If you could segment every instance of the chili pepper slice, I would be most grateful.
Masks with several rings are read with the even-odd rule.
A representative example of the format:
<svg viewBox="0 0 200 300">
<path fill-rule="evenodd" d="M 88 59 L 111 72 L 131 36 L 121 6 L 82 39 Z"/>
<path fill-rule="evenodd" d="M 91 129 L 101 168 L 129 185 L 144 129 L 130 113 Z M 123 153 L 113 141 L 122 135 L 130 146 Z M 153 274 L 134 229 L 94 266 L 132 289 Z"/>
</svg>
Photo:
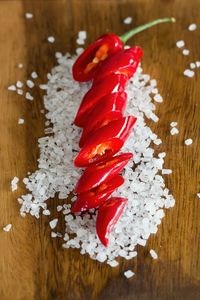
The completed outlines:
<svg viewBox="0 0 200 300">
<path fill-rule="evenodd" d="M 93 208 L 96 208 L 102 204 L 114 191 L 115 190 L 124 183 L 124 180 L 122 176 L 118 175 L 117 175 L 110 180 L 106 182 L 101 183 L 98 187 L 92 189 L 92 190 L 79 194 L 78 193 L 77 199 L 73 205 L 71 211 L 74 213 L 82 212 Z"/>
<path fill-rule="evenodd" d="M 85 143 L 84 146 L 76 157 L 74 161 L 74 165 L 78 167 L 85 167 L 92 163 L 96 163 L 104 160 L 114 155 L 119 151 L 130 134 L 132 128 L 136 121 L 136 118 L 132 116 L 128 116 L 111 122 L 108 124 L 98 129 L 92 134 L 88 138 Z"/>
<path fill-rule="evenodd" d="M 128 199 L 119 197 L 113 197 L 103 203 L 99 208 L 97 217 L 96 222 L 96 231 L 99 238 L 102 244 L 107 247 L 109 242 L 108 236 L 117 222 L 124 209 L 126 203 L 127 203 Z"/>
<path fill-rule="evenodd" d="M 121 49 L 122 49 L 123 45 L 122 41 L 121 40 L 117 35 L 110 33 L 109 34 L 105 34 L 101 36 L 86 49 L 78 58 L 75 62 L 72 69 L 74 79 L 80 82 L 83 82 L 91 80 L 93 78 L 96 71 L 100 64 L 106 59 Z"/>
<path fill-rule="evenodd" d="M 107 78 L 103 80 L 97 84 L 93 85 L 90 89 L 85 95 L 82 101 L 74 121 L 75 125 L 79 126 L 80 127 L 84 127 L 87 122 L 88 115 L 101 98 L 107 95 L 108 94 L 124 91 L 127 80 L 127 78 L 125 75 L 117 74 L 113 74 L 109 77 L 109 81 Z"/>
<path fill-rule="evenodd" d="M 87 124 L 83 129 L 82 135 L 80 140 L 79 145 L 81 148 L 83 146 L 88 136 L 88 134 L 100 127 L 104 126 L 110 122 L 121 118 L 126 106 L 127 94 L 124 92 L 120 92 L 122 93 L 117 93 L 109 94 L 103 97 L 92 110 L 89 115 L 87 120 Z"/>
<path fill-rule="evenodd" d="M 116 53 L 111 57 L 105 63 L 101 65 L 95 75 L 94 79 L 94 83 L 103 79 L 104 78 L 109 76 L 114 73 L 117 74 L 123 74 L 128 77 L 128 79 L 134 74 L 137 68 L 141 58 L 143 54 L 143 52 L 141 48 L 137 46 L 124 50 L 122 50 Z"/>
<path fill-rule="evenodd" d="M 94 164 L 85 169 L 82 175 L 76 185 L 75 189 L 75 193 L 79 194 L 85 192 L 94 188 L 100 185 L 101 183 L 106 182 L 116 176 L 124 167 L 133 156 L 133 154 L 131 153 L 123 153 L 123 154 L 113 157 L 102 163 L 95 165 Z"/>
</svg>

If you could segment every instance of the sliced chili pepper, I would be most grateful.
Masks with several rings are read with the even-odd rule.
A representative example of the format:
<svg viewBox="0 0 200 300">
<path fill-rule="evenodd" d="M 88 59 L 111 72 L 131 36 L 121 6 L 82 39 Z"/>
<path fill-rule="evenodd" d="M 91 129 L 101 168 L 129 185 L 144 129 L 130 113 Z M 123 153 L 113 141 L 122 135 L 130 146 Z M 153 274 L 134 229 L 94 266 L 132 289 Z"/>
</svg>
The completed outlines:
<svg viewBox="0 0 200 300">
<path fill-rule="evenodd" d="M 100 162 L 112 156 L 119 151 L 130 134 L 132 128 L 136 121 L 136 118 L 132 116 L 127 116 L 129 117 L 124 117 L 118 120 L 113 121 L 106 125 L 98 129 L 92 134 L 88 138 L 85 142 L 84 146 L 76 157 L 74 161 L 75 166 L 80 167 L 85 167 L 92 163 Z"/>
<path fill-rule="evenodd" d="M 123 74 L 128 77 L 128 79 L 134 74 L 136 70 L 141 58 L 143 54 L 142 50 L 140 47 L 136 46 L 125 50 L 122 50 L 116 53 L 111 57 L 103 64 L 101 66 L 96 73 L 94 79 L 94 83 L 103 79 L 104 78 L 109 76 L 114 73 L 117 74 Z"/>
<path fill-rule="evenodd" d="M 103 245 L 108 246 L 109 241 L 108 236 L 112 230 L 114 226 L 118 220 L 124 209 L 126 203 L 127 203 L 128 199 L 119 197 L 113 197 L 103 203 L 99 208 L 97 217 L 96 222 L 96 231 L 99 238 Z"/>
<path fill-rule="evenodd" d="M 106 182 L 104 182 L 97 187 L 92 189 L 92 190 L 79 194 L 78 193 L 77 199 L 72 207 L 71 211 L 74 213 L 81 212 L 94 208 L 96 208 L 104 202 L 114 191 L 115 190 L 124 183 L 124 180 L 122 176 L 118 175 L 117 175 L 110 180 Z"/>
<path fill-rule="evenodd" d="M 78 58 L 74 64 L 72 70 L 74 79 L 80 82 L 83 82 L 91 80 L 93 78 L 96 71 L 100 64 L 106 59 L 121 49 L 122 49 L 123 45 L 122 41 L 121 40 L 117 35 L 110 33 L 101 36 L 86 49 Z"/>
<path fill-rule="evenodd" d="M 87 124 L 87 120 L 88 116 L 91 111 L 101 98 L 107 95 L 108 94 L 124 91 L 127 80 L 127 78 L 125 75 L 117 74 L 113 74 L 109 77 L 109 81 L 107 78 L 103 80 L 97 84 L 93 85 L 90 89 L 85 95 L 82 101 L 74 121 L 75 125 L 76 125 L 80 127 L 84 127 L 85 124 Z"/>
<path fill-rule="evenodd" d="M 121 118 L 124 111 L 125 110 L 127 95 L 125 92 L 120 92 L 122 93 L 117 93 L 109 94 L 103 97 L 92 110 L 89 115 L 87 121 L 87 125 L 83 128 L 83 132 L 80 140 L 79 145 L 81 147 L 83 146 L 88 136 L 88 134 L 100 127 L 104 126 L 110 122 Z"/>
<path fill-rule="evenodd" d="M 85 169 L 84 172 L 77 183 L 76 187 L 75 188 L 75 193 L 79 194 L 85 192 L 94 188 L 100 185 L 101 183 L 106 182 L 116 176 L 124 167 L 133 156 L 133 154 L 131 153 L 123 153 L 123 154 L 113 157 L 102 163 L 95 165 L 94 164 Z"/>
</svg>

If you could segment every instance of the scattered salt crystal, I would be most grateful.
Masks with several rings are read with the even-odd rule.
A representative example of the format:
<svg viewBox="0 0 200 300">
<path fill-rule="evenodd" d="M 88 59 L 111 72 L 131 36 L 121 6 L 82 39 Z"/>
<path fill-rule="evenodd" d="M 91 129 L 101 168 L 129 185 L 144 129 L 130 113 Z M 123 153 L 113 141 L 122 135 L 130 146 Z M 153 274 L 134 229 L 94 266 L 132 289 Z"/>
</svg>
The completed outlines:
<svg viewBox="0 0 200 300">
<path fill-rule="evenodd" d="M 162 174 L 165 175 L 173 173 L 172 172 L 172 170 L 170 169 L 162 169 Z"/>
<path fill-rule="evenodd" d="M 41 84 L 40 83 L 39 88 L 43 90 L 47 90 L 48 86 L 45 84 Z"/>
<path fill-rule="evenodd" d="M 76 41 L 77 44 L 80 45 L 84 45 L 85 44 L 85 40 L 78 38 Z"/>
<path fill-rule="evenodd" d="M 170 123 L 171 128 L 172 127 L 176 127 L 178 124 L 178 123 L 174 121 Z"/>
<path fill-rule="evenodd" d="M 103 262 L 107 259 L 107 255 L 105 253 L 101 252 L 102 253 L 98 253 L 96 257 L 97 260 L 101 262 Z"/>
<path fill-rule="evenodd" d="M 38 78 L 38 75 L 35 71 L 31 73 L 31 77 L 34 79 Z"/>
<path fill-rule="evenodd" d="M 187 69 L 186 69 L 183 74 L 188 77 L 193 77 L 194 75 L 194 71 Z"/>
<path fill-rule="evenodd" d="M 43 210 L 43 215 L 46 215 L 47 216 L 51 214 L 49 210 L 47 209 L 45 210 Z"/>
<path fill-rule="evenodd" d="M 134 276 L 135 274 L 133 271 L 129 270 L 128 270 L 124 272 L 124 276 L 129 279 L 130 278 Z"/>
<path fill-rule="evenodd" d="M 12 85 L 8 87 L 8 90 L 11 91 L 16 91 L 16 86 L 14 85 Z"/>
<path fill-rule="evenodd" d="M 184 46 L 185 44 L 183 40 L 180 40 L 176 42 L 176 46 L 179 48 L 185 47 Z"/>
<path fill-rule="evenodd" d="M 155 79 L 151 79 L 153 80 L 150 80 L 150 83 L 151 87 L 156 87 L 157 85 L 157 81 Z"/>
<path fill-rule="evenodd" d="M 123 22 L 125 24 L 131 24 L 133 19 L 131 18 L 133 17 L 128 17 L 124 19 Z"/>
<path fill-rule="evenodd" d="M 17 94 L 22 95 L 23 95 L 23 90 L 21 89 L 17 89 Z"/>
<path fill-rule="evenodd" d="M 22 69 L 23 68 L 23 64 L 21 63 L 20 63 L 16 66 L 18 66 L 18 68 Z"/>
<path fill-rule="evenodd" d="M 60 212 L 63 208 L 63 206 L 59 205 L 57 207 L 57 212 Z"/>
<path fill-rule="evenodd" d="M 160 145 L 162 142 L 162 140 L 160 139 L 156 139 L 152 142 L 156 145 Z"/>
<path fill-rule="evenodd" d="M 57 236 L 57 233 L 56 233 L 52 231 L 51 233 L 51 237 L 54 238 L 58 237 Z"/>
<path fill-rule="evenodd" d="M 18 120 L 18 124 L 24 124 L 24 119 L 23 118 L 19 118 Z"/>
<path fill-rule="evenodd" d="M 26 83 L 29 88 L 33 88 L 35 84 L 34 83 L 32 80 L 27 80 Z"/>
<path fill-rule="evenodd" d="M 124 49 L 130 49 L 132 47 L 130 45 L 126 45 L 125 44 Z"/>
<path fill-rule="evenodd" d="M 173 127 L 170 131 L 171 136 L 172 135 L 175 135 L 179 133 L 179 130 L 175 127 Z"/>
<path fill-rule="evenodd" d="M 76 49 L 76 54 L 79 55 L 84 51 L 84 48 L 80 47 L 79 47 L 77 48 Z"/>
<path fill-rule="evenodd" d="M 155 101 L 160 103 L 163 102 L 163 99 L 161 95 L 160 94 L 156 94 L 154 97 L 154 99 Z"/>
<path fill-rule="evenodd" d="M 32 101 L 34 99 L 32 95 L 28 92 L 26 92 L 25 98 L 28 100 Z"/>
<path fill-rule="evenodd" d="M 200 66 L 200 61 L 196 61 L 195 64 L 196 62 L 196 67 L 199 68 Z"/>
<path fill-rule="evenodd" d="M 158 94 L 158 90 L 159 89 L 155 88 L 153 89 L 152 90 L 153 95 L 154 94 Z"/>
<path fill-rule="evenodd" d="M 7 225 L 3 227 L 3 229 L 5 232 L 9 232 L 11 230 L 12 226 L 12 224 L 7 224 Z"/>
<path fill-rule="evenodd" d="M 194 63 L 190 63 L 190 67 L 191 69 L 195 69 L 196 68 L 196 64 Z"/>
<path fill-rule="evenodd" d="M 54 43 L 55 41 L 55 37 L 51 36 L 49 36 L 47 40 L 48 40 L 49 43 Z"/>
<path fill-rule="evenodd" d="M 197 193 L 197 197 L 200 198 L 200 193 Z"/>
<path fill-rule="evenodd" d="M 194 142 L 193 141 L 190 137 L 189 139 L 186 139 L 184 143 L 186 144 L 184 145 L 190 145 Z"/>
<path fill-rule="evenodd" d="M 155 250 L 151 249 L 150 251 L 150 255 L 151 255 L 153 259 L 157 259 L 158 257 L 157 252 L 156 254 Z"/>
<path fill-rule="evenodd" d="M 13 191 L 17 190 L 17 183 L 19 182 L 19 178 L 15 176 L 12 180 L 11 183 L 11 187 L 12 191 Z"/>
<path fill-rule="evenodd" d="M 29 12 L 25 13 L 26 20 L 27 19 L 32 19 L 33 18 L 33 14 Z"/>
<path fill-rule="evenodd" d="M 57 218 L 54 219 L 49 222 L 49 224 L 51 228 L 52 229 L 53 229 L 57 226 L 58 220 Z"/>
<path fill-rule="evenodd" d="M 115 260 L 110 261 L 106 262 L 112 267 L 115 267 L 119 265 L 119 263 Z"/>
<path fill-rule="evenodd" d="M 188 49 L 183 49 L 182 53 L 184 54 L 182 55 L 188 56 L 190 52 Z"/>
<path fill-rule="evenodd" d="M 193 23 L 189 25 L 188 29 L 189 31 L 193 31 L 197 29 L 197 25 Z"/>
<path fill-rule="evenodd" d="M 22 88 L 23 87 L 23 83 L 21 81 L 17 81 L 16 85 L 18 88 Z"/>
<path fill-rule="evenodd" d="M 150 120 L 151 118 L 154 122 L 158 122 L 159 118 L 152 112 L 150 116 Z"/>
<path fill-rule="evenodd" d="M 84 40 L 86 39 L 87 35 L 86 31 L 79 31 L 78 36 L 79 39 Z"/>
</svg>

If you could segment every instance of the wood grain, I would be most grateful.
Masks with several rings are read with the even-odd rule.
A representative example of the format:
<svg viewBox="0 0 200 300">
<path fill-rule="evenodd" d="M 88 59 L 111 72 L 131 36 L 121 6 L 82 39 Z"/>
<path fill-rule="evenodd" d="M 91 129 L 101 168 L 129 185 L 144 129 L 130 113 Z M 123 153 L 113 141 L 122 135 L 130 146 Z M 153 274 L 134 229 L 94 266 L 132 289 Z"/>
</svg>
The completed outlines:
<svg viewBox="0 0 200 300">
<path fill-rule="evenodd" d="M 199 24 L 200 14 L 200 0 L 168 0 L 66 0 L 26 1 L 18 0 L 6 1 L 0 0 L 0 127 L 0 228 L 9 223 L 14 224 L 10 233 L 0 232 L 0 300 L 83 300 L 87 299 L 112 300 L 130 300 L 195 300 L 200 298 L 200 202 L 195 195 L 200 189 L 199 179 L 200 161 L 199 151 L 200 137 L 200 94 L 199 90 L 200 76 L 198 69 L 194 78 L 190 79 L 181 75 L 190 62 L 200 59 L 200 29 L 194 32 L 189 32 L 186 27 L 192 22 Z M 32 71 L 36 70 L 40 76 L 37 82 L 45 82 L 47 73 L 55 64 L 54 51 L 75 52 L 77 32 L 84 29 L 88 32 L 88 43 L 107 30 L 121 34 L 132 26 L 123 24 L 122 20 L 129 15 L 133 16 L 134 26 L 159 17 L 172 16 L 178 18 L 175 25 L 163 24 L 133 38 L 130 43 L 141 45 L 144 50 L 143 70 L 158 81 L 159 88 L 165 103 L 157 105 L 157 112 L 160 117 L 159 124 L 150 124 L 163 141 L 158 150 L 167 151 L 166 168 L 173 168 L 173 174 L 165 177 L 167 185 L 177 199 L 175 209 L 168 210 L 157 235 L 150 238 L 146 248 L 138 247 L 138 258 L 127 262 L 122 260 L 119 267 L 112 269 L 108 266 L 91 260 L 86 256 L 81 256 L 77 250 L 63 250 L 59 240 L 51 240 L 47 217 L 43 217 L 38 221 L 28 215 L 24 220 L 19 214 L 19 206 L 15 198 L 25 192 L 23 184 L 19 184 L 19 189 L 12 194 L 9 181 L 15 176 L 24 177 L 28 171 L 36 170 L 38 153 L 37 138 L 43 135 L 44 121 L 40 111 L 42 107 L 42 91 L 33 90 L 35 101 L 29 102 L 17 94 L 7 91 L 7 86 L 19 80 L 25 81 Z M 185 58 L 175 46 L 175 42 L 182 38 L 190 50 L 190 56 Z M 169 133 L 169 125 L 170 121 L 178 121 L 179 135 L 173 137 Z M 128 281 L 123 275 L 123 271 L 133 268 L 137 275 Z M 151 247 L 158 252 L 159 257 L 158 261 L 153 261 L 148 254 Z M 48 202 L 56 215 L 56 205 L 60 202 L 56 199 Z M 193 138 L 194 142 L 192 146 L 186 147 L 183 142 L 188 137 Z M 55 36 L 57 41 L 53 44 L 46 43 L 49 35 Z M 31 20 L 24 19 L 24 14 L 29 11 L 35 15 Z M 25 117 L 25 123 L 22 127 L 16 123 L 19 117 Z M 19 63 L 23 63 L 25 68 L 19 69 L 15 66 Z"/>
</svg>

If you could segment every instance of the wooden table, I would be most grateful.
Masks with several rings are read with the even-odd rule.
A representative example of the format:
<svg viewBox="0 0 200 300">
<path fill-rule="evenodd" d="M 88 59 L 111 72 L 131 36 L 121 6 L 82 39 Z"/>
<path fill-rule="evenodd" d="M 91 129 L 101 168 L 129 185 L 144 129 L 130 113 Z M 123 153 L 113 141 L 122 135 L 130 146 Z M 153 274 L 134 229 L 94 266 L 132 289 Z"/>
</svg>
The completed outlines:
<svg viewBox="0 0 200 300">
<path fill-rule="evenodd" d="M 189 63 L 200 59 L 200 28 L 193 32 L 187 30 L 188 25 L 193 22 L 199 25 L 200 11 L 200 0 L 178 0 L 174 1 L 144 0 L 50 0 L 42 1 L 0 0 L 0 127 L 0 227 L 12 222 L 13 227 L 10 233 L 0 232 L 0 300 L 83 300 L 88 299 L 111 300 L 144 300 L 179 300 L 191 300 L 200 299 L 200 201 L 195 194 L 200 191 L 199 178 L 200 162 L 199 155 L 200 83 L 200 70 L 195 70 L 195 77 L 191 79 L 183 76 L 183 71 L 187 68 Z M 21 180 L 27 172 L 36 170 L 38 153 L 37 138 L 43 135 L 44 120 L 40 113 L 42 106 L 42 92 L 34 90 L 34 102 L 28 102 L 21 96 L 7 90 L 7 86 L 14 83 L 19 79 L 25 81 L 32 71 L 36 70 L 40 76 L 38 82 L 45 82 L 47 73 L 55 64 L 54 51 L 73 52 L 76 46 L 77 31 L 85 29 L 88 33 L 87 43 L 108 30 L 121 34 L 132 26 L 123 24 L 123 19 L 128 16 L 133 16 L 133 26 L 161 17 L 172 16 L 177 18 L 177 24 L 163 24 L 140 34 L 131 40 L 130 45 L 139 44 L 144 49 L 143 66 L 145 72 L 158 80 L 159 89 L 165 102 L 156 106 L 160 121 L 157 125 L 150 124 L 163 141 L 158 150 L 167 151 L 166 168 L 173 168 L 173 174 L 166 176 L 166 183 L 176 198 L 176 207 L 168 210 L 157 235 L 151 237 L 146 248 L 138 247 L 138 257 L 130 261 L 121 260 L 120 266 L 113 269 L 106 265 L 93 261 L 86 256 L 81 256 L 77 250 L 62 250 L 60 239 L 50 239 L 49 219 L 44 216 L 38 221 L 30 216 L 23 218 L 19 215 L 19 205 L 16 198 L 25 192 L 22 182 L 16 192 L 11 192 L 10 182 L 13 177 L 18 176 Z M 184 40 L 190 52 L 190 56 L 183 56 L 180 49 L 175 47 L 176 40 Z M 169 134 L 171 121 L 177 121 L 180 134 L 173 137 Z M 123 272 L 131 267 L 138 274 L 129 281 L 123 276 Z M 154 261 L 148 254 L 151 247 L 158 252 L 159 259 Z M 60 202 L 56 200 L 48 202 L 56 215 L 56 205 Z M 193 145 L 185 147 L 184 138 L 193 138 Z M 32 12 L 35 18 L 28 20 L 24 17 L 25 12 Z M 53 45 L 46 41 L 51 34 L 57 38 Z M 26 120 L 22 127 L 17 124 L 19 116 Z M 24 69 L 17 68 L 18 63 L 24 63 Z"/>
</svg>

